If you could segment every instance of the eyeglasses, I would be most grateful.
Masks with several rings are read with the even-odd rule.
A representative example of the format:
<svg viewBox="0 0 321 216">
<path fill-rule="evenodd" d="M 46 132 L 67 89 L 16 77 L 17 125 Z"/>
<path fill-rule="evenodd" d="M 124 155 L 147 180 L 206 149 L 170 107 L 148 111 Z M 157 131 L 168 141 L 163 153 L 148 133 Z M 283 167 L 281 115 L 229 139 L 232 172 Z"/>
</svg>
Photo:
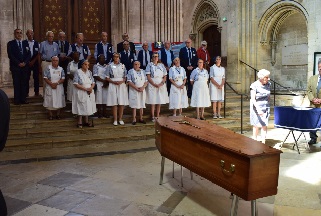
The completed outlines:
<svg viewBox="0 0 321 216">
<path fill-rule="evenodd" d="M 22 32 L 15 32 L 15 34 L 22 34 Z"/>
<path fill-rule="evenodd" d="M 158 56 L 152 56 L 155 57 L 160 57 Z"/>
</svg>

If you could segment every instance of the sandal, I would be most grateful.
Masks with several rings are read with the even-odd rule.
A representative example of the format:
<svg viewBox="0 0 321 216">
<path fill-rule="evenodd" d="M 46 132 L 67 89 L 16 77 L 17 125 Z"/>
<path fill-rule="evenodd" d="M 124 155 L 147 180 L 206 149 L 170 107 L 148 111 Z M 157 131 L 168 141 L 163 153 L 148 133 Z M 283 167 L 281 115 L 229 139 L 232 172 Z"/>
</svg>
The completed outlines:
<svg viewBox="0 0 321 216">
<path fill-rule="evenodd" d="M 95 126 L 91 124 L 87 122 L 86 124 L 85 122 L 83 126 L 88 127 L 93 127 Z"/>
<path fill-rule="evenodd" d="M 82 128 L 84 126 L 81 124 L 77 124 L 78 129 L 79 128 Z"/>
</svg>

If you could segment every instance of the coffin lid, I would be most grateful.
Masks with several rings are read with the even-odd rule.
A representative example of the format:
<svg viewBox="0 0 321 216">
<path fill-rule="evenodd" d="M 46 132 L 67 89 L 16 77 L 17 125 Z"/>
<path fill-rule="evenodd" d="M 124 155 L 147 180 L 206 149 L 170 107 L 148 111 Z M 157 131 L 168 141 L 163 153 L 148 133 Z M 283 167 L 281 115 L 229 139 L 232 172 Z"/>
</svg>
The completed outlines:
<svg viewBox="0 0 321 216">
<path fill-rule="evenodd" d="M 160 117 L 156 119 L 156 124 L 158 124 L 162 127 L 169 129 L 175 132 L 207 142 L 210 145 L 219 146 L 219 147 L 236 153 L 241 155 L 245 155 L 248 157 L 255 157 L 262 156 L 266 154 L 278 154 L 282 153 L 282 151 L 271 147 L 262 143 L 217 125 L 211 123 L 207 121 L 203 121 L 187 117 Z M 190 123 L 191 125 L 187 124 Z"/>
</svg>

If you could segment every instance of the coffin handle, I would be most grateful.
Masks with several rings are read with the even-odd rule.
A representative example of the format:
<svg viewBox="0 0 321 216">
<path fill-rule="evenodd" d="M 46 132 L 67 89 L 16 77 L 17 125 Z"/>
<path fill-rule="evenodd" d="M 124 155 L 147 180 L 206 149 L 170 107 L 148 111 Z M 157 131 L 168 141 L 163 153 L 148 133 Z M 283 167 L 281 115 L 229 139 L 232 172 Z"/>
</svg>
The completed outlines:
<svg viewBox="0 0 321 216">
<path fill-rule="evenodd" d="M 222 170 L 226 173 L 231 174 L 235 172 L 235 166 L 236 165 L 232 164 L 231 163 L 230 170 L 226 170 L 224 167 L 225 165 L 225 161 L 223 160 L 221 160 L 220 163 Z"/>
</svg>

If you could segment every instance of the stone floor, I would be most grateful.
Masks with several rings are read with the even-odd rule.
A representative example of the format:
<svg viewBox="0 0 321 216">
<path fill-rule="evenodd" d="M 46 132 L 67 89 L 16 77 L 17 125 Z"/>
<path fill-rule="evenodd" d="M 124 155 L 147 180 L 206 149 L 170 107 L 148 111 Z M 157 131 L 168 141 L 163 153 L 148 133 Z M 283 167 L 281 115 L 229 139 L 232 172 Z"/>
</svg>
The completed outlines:
<svg viewBox="0 0 321 216">
<path fill-rule="evenodd" d="M 194 176 L 193 181 L 189 177 L 189 172 L 184 169 L 184 187 L 180 186 L 180 167 L 176 165 L 173 179 L 171 170 L 172 164 L 168 159 L 165 163 L 165 173 L 163 185 L 159 185 L 159 177 L 161 156 L 155 148 L 154 139 L 137 142 L 129 142 L 119 143 L 119 145 L 129 145 L 131 150 L 115 152 L 101 156 L 84 154 L 79 158 L 62 159 L 50 158 L 58 149 L 46 152 L 48 161 L 25 163 L 21 161 L 15 161 L 16 164 L 0 165 L 0 187 L 6 199 L 9 215 L 22 216 L 78 216 L 82 215 L 99 216 L 161 216 L 165 215 L 204 216 L 216 215 L 223 216 L 228 215 L 231 204 L 230 193 L 225 190 L 198 176 Z M 282 148 L 280 167 L 278 194 L 274 196 L 258 199 L 258 210 L 260 216 L 280 215 L 299 216 L 321 215 L 321 173 L 318 168 L 321 158 L 321 152 L 320 143 L 311 147 L 310 152 L 305 147 L 303 138 L 299 139 L 301 154 L 292 149 L 292 141 L 290 137 Z M 287 130 L 273 129 L 268 132 L 267 145 L 278 146 L 287 134 Z M 240 200 L 238 215 L 250 215 L 250 202 Z M 1 152 L 0 159 L 4 157 L 10 160 L 7 154 L 11 154 L 12 160 L 17 153 Z M 82 154 L 82 149 L 78 148 L 77 153 Z M 245 136 L 251 136 L 248 132 Z"/>
</svg>

